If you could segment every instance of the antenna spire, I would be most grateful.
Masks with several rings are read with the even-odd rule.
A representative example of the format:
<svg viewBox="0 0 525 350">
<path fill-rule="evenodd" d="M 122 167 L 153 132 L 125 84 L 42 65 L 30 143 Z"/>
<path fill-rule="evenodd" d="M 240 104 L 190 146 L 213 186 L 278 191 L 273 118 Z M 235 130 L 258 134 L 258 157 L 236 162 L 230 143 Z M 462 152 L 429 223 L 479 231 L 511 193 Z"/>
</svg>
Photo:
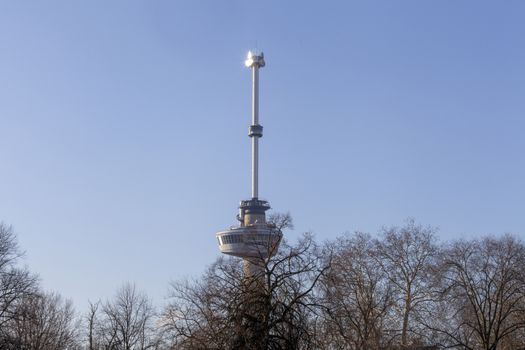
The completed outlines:
<svg viewBox="0 0 525 350">
<path fill-rule="evenodd" d="M 249 136 L 252 140 L 252 199 L 258 199 L 258 179 L 259 147 L 259 139 L 262 135 L 263 128 L 259 123 L 259 68 L 265 67 L 264 55 L 262 52 L 259 54 L 250 51 L 245 62 L 246 66 L 252 69 L 252 124 L 249 128 Z"/>
</svg>

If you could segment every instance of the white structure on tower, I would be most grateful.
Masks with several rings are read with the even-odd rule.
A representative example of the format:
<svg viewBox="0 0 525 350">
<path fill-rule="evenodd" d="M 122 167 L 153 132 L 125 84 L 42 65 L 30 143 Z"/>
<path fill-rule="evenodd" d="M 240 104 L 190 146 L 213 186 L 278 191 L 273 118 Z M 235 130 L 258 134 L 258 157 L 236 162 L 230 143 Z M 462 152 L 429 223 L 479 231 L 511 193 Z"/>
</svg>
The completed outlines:
<svg viewBox="0 0 525 350">
<path fill-rule="evenodd" d="M 262 135 L 263 128 L 259 123 L 259 69 L 265 66 L 264 56 L 262 52 L 258 54 L 249 52 L 245 63 L 252 71 L 252 124 L 249 128 L 249 135 L 251 139 L 252 153 L 252 198 L 248 200 L 242 200 L 240 204 L 238 218 L 240 222 L 239 226 L 218 232 L 216 235 L 221 252 L 227 254 L 243 258 L 245 262 L 245 269 L 248 274 L 253 274 L 261 267 L 261 262 L 275 253 L 282 237 L 282 233 L 273 225 L 266 222 L 265 213 L 270 207 L 267 201 L 259 199 L 258 179 L 259 145 L 259 139 Z"/>
</svg>

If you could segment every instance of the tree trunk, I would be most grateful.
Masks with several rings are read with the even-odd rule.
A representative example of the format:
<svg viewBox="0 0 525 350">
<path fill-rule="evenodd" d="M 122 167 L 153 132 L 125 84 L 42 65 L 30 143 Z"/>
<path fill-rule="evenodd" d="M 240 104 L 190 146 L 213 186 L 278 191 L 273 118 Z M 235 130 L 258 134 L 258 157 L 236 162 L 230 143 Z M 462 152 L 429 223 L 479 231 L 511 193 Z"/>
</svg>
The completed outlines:
<svg viewBox="0 0 525 350">
<path fill-rule="evenodd" d="M 401 338 L 401 346 L 405 348 L 408 346 L 407 342 L 407 338 L 409 319 L 409 315 L 411 307 L 411 293 L 409 288 L 405 301 L 405 305 L 403 317 L 402 331 Z"/>
</svg>

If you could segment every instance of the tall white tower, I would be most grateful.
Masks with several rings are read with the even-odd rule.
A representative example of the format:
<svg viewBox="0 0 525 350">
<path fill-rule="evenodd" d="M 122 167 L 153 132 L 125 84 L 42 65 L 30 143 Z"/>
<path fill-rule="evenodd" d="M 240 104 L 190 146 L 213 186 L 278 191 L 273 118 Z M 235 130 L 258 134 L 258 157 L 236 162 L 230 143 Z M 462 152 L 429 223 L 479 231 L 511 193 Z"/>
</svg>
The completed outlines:
<svg viewBox="0 0 525 350">
<path fill-rule="evenodd" d="M 282 236 L 281 232 L 273 225 L 266 222 L 265 212 L 270 208 L 268 201 L 259 199 L 258 176 L 259 154 L 259 139 L 262 135 L 263 128 L 259 123 L 259 69 L 265 66 L 264 55 L 261 51 L 260 54 L 249 52 L 245 64 L 252 70 L 252 123 L 249 128 L 248 134 L 251 139 L 252 155 L 252 195 L 250 200 L 241 200 L 238 215 L 239 225 L 217 233 L 216 236 L 222 253 L 244 258 L 246 274 L 253 276 L 260 272 L 265 260 L 276 252 Z"/>
</svg>

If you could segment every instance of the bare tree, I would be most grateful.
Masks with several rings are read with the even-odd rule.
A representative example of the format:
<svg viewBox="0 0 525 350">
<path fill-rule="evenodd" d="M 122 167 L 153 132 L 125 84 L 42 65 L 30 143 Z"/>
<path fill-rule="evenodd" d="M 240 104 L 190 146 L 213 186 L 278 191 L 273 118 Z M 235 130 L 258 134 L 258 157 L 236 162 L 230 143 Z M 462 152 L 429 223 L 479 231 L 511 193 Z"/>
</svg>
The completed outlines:
<svg viewBox="0 0 525 350">
<path fill-rule="evenodd" d="M 148 297 L 144 294 L 139 292 L 134 285 L 129 283 L 118 289 L 114 299 L 108 301 L 101 306 L 100 316 L 98 315 L 100 303 L 91 304 L 87 315 L 88 343 L 90 350 L 99 349 L 124 350 L 141 350 L 154 349 L 158 347 L 160 340 L 158 334 L 155 329 L 155 311 Z"/>
<path fill-rule="evenodd" d="M 215 349 L 301 349 L 316 348 L 315 322 L 320 306 L 314 297 L 314 288 L 322 274 L 326 271 L 327 267 L 322 264 L 311 235 L 306 235 L 295 245 L 289 245 L 283 241 L 278 252 L 270 258 L 264 261 L 264 281 L 257 280 L 257 292 L 249 285 L 244 277 L 241 259 L 219 258 L 201 279 L 171 283 L 171 301 L 163 313 L 162 322 L 170 336 L 172 345 L 178 349 L 194 349 L 198 348 Z M 288 217 L 281 217 L 276 221 L 281 223 L 283 228 L 292 223 Z"/>
<path fill-rule="evenodd" d="M 289 212 L 285 213 L 274 212 L 269 215 L 267 220 L 269 224 L 271 224 L 275 226 L 281 232 L 287 229 L 293 230 L 294 226 L 293 223 L 293 219 Z"/>
<path fill-rule="evenodd" d="M 51 350 L 69 350 L 79 348 L 78 324 L 73 307 L 72 302 L 68 300 L 64 300 L 61 296 L 55 293 L 44 293 L 40 294 L 34 294 L 24 297 L 22 301 L 17 304 L 16 317 L 11 319 L 9 323 L 4 326 L 8 329 L 2 345 L 2 349 Z"/>
<path fill-rule="evenodd" d="M 383 230 L 382 240 L 376 240 L 377 261 L 392 284 L 394 293 L 394 307 L 391 323 L 401 325 L 391 330 L 400 335 L 400 345 L 405 348 L 420 337 L 421 332 L 419 323 L 414 322 L 419 310 L 432 301 L 432 270 L 438 250 L 435 237 L 435 229 L 416 224 L 413 219 L 409 219 L 404 227 L 399 228 L 395 227 Z"/>
<path fill-rule="evenodd" d="M 97 316 L 99 309 L 100 305 L 100 301 L 93 303 L 89 301 L 88 311 L 86 315 L 87 331 L 87 346 L 88 350 L 98 350 L 101 346 L 97 340 L 97 331 L 96 326 L 97 328 L 98 322 Z"/>
<path fill-rule="evenodd" d="M 477 240 L 455 242 L 443 253 L 441 270 L 441 292 L 437 301 L 441 313 L 432 322 L 428 322 L 428 328 L 443 334 L 443 345 L 450 347 L 456 346 L 465 349 L 483 349 L 487 350 L 506 349 L 516 349 L 525 347 L 524 335 L 525 327 L 525 274 L 525 245 L 514 237 L 507 235 L 500 238 L 485 238 Z"/>
<path fill-rule="evenodd" d="M 242 321 L 239 316 L 240 302 L 242 298 L 242 291 L 241 284 L 243 273 L 242 260 L 220 257 L 207 271 L 202 278 L 171 283 L 170 292 L 170 302 L 162 314 L 161 323 L 168 333 L 172 347 L 182 349 L 220 349 L 233 348 L 233 342 L 242 325 Z"/>
<path fill-rule="evenodd" d="M 278 253 L 265 264 L 266 276 L 266 288 L 265 293 L 268 300 L 269 309 L 267 315 L 268 323 L 265 324 L 265 331 L 268 336 L 267 349 L 284 349 L 317 348 L 316 341 L 316 330 L 312 327 L 317 316 L 321 314 L 321 306 L 315 293 L 315 288 L 321 277 L 330 269 L 331 257 L 326 255 L 325 260 L 319 256 L 317 247 L 311 235 L 307 234 L 293 246 L 283 243 Z"/>
<path fill-rule="evenodd" d="M 346 235 L 328 244 L 326 250 L 332 252 L 333 256 L 331 269 L 322 280 L 320 287 L 325 308 L 325 322 L 323 328 L 325 332 L 325 347 L 330 345 L 334 348 L 340 348 L 360 350 L 379 349 L 389 344 L 389 338 L 385 331 L 385 323 L 392 304 L 392 285 L 377 260 L 375 248 L 370 235 L 357 233 L 353 236 Z"/>
<path fill-rule="evenodd" d="M 17 316 L 17 312 L 19 309 L 19 304 L 28 297 L 36 293 L 38 288 L 37 277 L 24 268 L 18 266 L 19 260 L 23 255 L 20 251 L 12 227 L 0 222 L 0 342 L 3 337 L 9 336 L 6 334 L 7 328 L 7 324 L 14 320 Z"/>
</svg>

